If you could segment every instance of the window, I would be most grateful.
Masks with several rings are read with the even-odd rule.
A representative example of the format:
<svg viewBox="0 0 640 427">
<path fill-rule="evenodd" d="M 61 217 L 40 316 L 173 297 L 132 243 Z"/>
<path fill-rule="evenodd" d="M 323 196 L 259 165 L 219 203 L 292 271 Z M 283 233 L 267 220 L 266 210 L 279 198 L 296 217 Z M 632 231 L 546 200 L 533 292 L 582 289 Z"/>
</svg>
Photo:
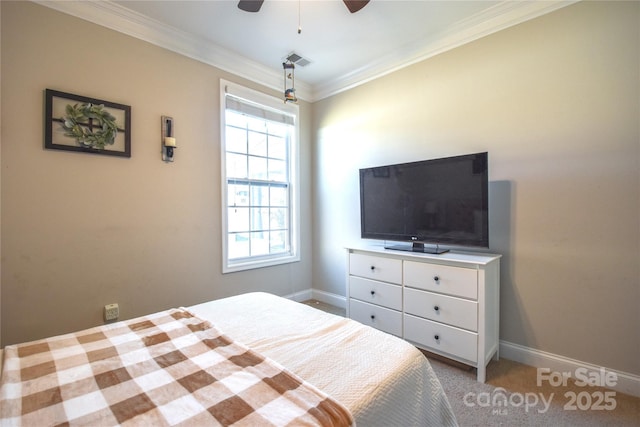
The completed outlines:
<svg viewBox="0 0 640 427">
<path fill-rule="evenodd" d="M 223 251 L 223 273 L 299 261 L 298 177 L 297 158 L 298 110 L 296 105 L 284 104 L 282 100 L 221 80 L 222 140 L 221 144 Z"/>
</svg>

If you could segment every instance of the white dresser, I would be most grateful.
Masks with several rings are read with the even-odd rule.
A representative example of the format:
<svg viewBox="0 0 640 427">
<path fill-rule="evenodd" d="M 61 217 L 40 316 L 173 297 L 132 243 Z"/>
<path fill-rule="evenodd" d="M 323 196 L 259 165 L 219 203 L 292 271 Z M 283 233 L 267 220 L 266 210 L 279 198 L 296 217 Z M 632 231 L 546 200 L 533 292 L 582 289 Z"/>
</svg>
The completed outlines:
<svg viewBox="0 0 640 427">
<path fill-rule="evenodd" d="M 498 358 L 499 333 L 499 272 L 500 255 L 449 252 L 441 255 L 435 255 L 373 248 L 348 248 L 347 291 L 347 316 L 362 323 L 402 338 L 425 350 L 450 358 L 477 368 L 477 381 L 485 382 L 487 365 L 492 357 Z"/>
</svg>

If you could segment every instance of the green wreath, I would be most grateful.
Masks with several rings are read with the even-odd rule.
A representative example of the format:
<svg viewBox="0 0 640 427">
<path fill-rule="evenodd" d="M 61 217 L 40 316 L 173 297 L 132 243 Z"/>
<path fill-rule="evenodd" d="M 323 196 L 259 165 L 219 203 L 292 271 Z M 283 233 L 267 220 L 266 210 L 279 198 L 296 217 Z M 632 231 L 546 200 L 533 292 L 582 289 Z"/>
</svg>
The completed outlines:
<svg viewBox="0 0 640 427">
<path fill-rule="evenodd" d="M 95 105 L 90 103 L 86 103 L 81 105 L 66 105 L 66 114 L 62 119 L 62 126 L 66 132 L 65 136 L 73 137 L 81 146 L 92 148 L 104 149 L 105 145 L 114 143 L 118 130 L 115 117 L 104 109 L 104 105 Z"/>
</svg>

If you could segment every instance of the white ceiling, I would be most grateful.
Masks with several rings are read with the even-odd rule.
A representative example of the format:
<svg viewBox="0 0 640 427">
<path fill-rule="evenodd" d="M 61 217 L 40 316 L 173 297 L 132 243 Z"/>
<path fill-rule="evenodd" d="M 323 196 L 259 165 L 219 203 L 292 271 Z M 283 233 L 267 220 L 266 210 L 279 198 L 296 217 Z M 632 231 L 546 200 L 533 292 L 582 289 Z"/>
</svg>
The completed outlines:
<svg viewBox="0 0 640 427">
<path fill-rule="evenodd" d="M 315 101 L 492 33 L 571 4 L 574 0 L 565 1 L 413 0 L 373 0 L 359 12 L 351 14 L 341 0 L 266 0 L 258 13 L 248 13 L 237 8 L 237 0 L 193 1 L 78 1 L 37 1 L 38 3 L 142 39 L 276 89 L 283 89 L 282 61 L 289 53 L 294 52 L 311 61 L 309 65 L 295 69 L 297 96 L 303 100 Z"/>
</svg>

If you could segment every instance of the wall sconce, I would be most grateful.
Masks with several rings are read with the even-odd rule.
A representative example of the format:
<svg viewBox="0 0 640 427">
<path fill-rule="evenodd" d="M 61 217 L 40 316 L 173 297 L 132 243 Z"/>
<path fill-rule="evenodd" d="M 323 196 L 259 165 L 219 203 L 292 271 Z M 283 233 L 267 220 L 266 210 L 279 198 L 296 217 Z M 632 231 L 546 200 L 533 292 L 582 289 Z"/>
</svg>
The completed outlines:
<svg viewBox="0 0 640 427">
<path fill-rule="evenodd" d="M 295 69 L 295 64 L 288 59 L 286 60 L 288 61 L 283 63 L 284 77 L 284 102 L 292 102 L 297 103 L 297 98 L 295 94 L 295 75 L 294 77 Z M 286 87 L 288 86 L 287 81 L 291 79 L 291 87 Z M 290 70 L 289 74 L 286 72 Z"/>
<path fill-rule="evenodd" d="M 163 161 L 168 162 L 174 162 L 174 149 L 177 148 L 176 138 L 174 136 L 174 129 L 173 118 L 166 116 L 161 116 L 161 127 L 162 149 L 162 157 Z"/>
</svg>

